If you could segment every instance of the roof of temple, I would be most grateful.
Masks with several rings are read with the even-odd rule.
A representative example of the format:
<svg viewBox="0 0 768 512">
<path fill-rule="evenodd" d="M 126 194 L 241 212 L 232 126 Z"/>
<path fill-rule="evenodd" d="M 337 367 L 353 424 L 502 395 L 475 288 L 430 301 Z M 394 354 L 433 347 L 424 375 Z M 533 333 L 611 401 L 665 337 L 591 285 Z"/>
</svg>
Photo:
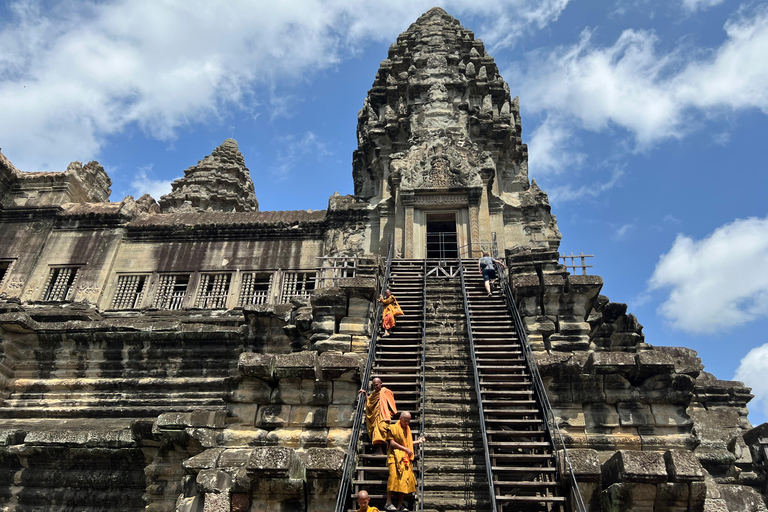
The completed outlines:
<svg viewBox="0 0 768 512">
<path fill-rule="evenodd" d="M 172 182 L 172 192 L 161 197 L 160 205 L 164 212 L 173 212 L 179 210 L 187 210 L 231 212 L 258 211 L 258 205 L 252 180 L 236 141 L 230 138 L 226 140 L 208 156 L 184 171 L 185 176 Z"/>
<path fill-rule="evenodd" d="M 324 220 L 326 216 L 326 210 L 297 210 L 293 211 L 276 211 L 242 212 L 227 213 L 223 212 L 202 212 L 190 211 L 142 216 L 130 223 L 130 227 L 135 227 L 188 226 L 229 226 L 255 224 L 288 225 L 309 222 L 319 222 Z"/>
</svg>

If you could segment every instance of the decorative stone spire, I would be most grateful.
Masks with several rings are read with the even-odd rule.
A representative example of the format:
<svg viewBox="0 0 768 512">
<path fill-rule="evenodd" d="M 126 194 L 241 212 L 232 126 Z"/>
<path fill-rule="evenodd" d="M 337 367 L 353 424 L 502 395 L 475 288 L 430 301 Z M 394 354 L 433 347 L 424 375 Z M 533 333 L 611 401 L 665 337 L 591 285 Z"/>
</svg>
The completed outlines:
<svg viewBox="0 0 768 512">
<path fill-rule="evenodd" d="M 501 233 L 503 217 L 504 229 L 517 243 L 556 247 L 561 239 L 544 193 L 529 194 L 527 146 L 522 143 L 519 104 L 500 75 L 495 61 L 486 51 L 483 43 L 441 8 L 433 8 L 424 14 L 397 38 L 383 61 L 358 117 L 358 148 L 353 155 L 354 194 L 388 217 L 395 211 L 404 211 L 418 221 L 419 216 L 407 208 L 429 203 L 431 208 L 455 208 L 463 202 L 469 206 L 472 237 L 484 242 Z M 409 229 L 410 220 L 396 221 L 404 224 L 404 254 L 408 254 L 409 238 L 416 236 Z M 521 210 L 521 196 L 534 199 L 534 203 Z"/>
<path fill-rule="evenodd" d="M 172 192 L 161 197 L 160 206 L 165 213 L 185 209 L 206 210 L 227 212 L 258 211 L 258 205 L 252 180 L 236 141 L 230 138 L 226 140 L 208 156 L 184 171 L 185 176 L 172 182 Z"/>
</svg>

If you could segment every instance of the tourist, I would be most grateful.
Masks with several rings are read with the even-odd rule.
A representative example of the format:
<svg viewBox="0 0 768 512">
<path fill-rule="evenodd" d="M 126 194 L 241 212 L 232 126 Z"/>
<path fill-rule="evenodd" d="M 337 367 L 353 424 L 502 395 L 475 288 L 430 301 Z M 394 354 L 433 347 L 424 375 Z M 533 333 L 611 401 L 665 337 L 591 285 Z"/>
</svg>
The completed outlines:
<svg viewBox="0 0 768 512">
<path fill-rule="evenodd" d="M 360 490 L 357 495 L 357 501 L 359 508 L 357 512 L 380 512 L 378 508 L 369 505 L 370 499 L 368 494 L 365 490 Z"/>
<path fill-rule="evenodd" d="M 361 389 L 358 393 L 366 395 L 366 425 L 371 442 L 376 448 L 374 455 L 384 455 L 383 446 L 387 444 L 387 436 L 392 414 L 397 412 L 396 404 L 392 391 L 383 386 L 380 378 L 376 377 L 372 381 L 373 390 L 369 396 L 365 389 Z"/>
<path fill-rule="evenodd" d="M 494 263 L 497 263 L 504 268 L 506 267 L 502 261 L 492 258 L 487 251 L 483 251 L 483 255 L 478 261 L 478 266 L 484 281 L 485 288 L 488 296 L 492 296 L 491 285 L 495 285 L 497 276 L 495 270 Z"/>
<path fill-rule="evenodd" d="M 386 290 L 384 296 L 380 296 L 378 300 L 383 304 L 384 308 L 382 316 L 382 326 L 385 332 L 384 332 L 383 336 L 390 336 L 390 331 L 395 325 L 395 317 L 398 316 L 403 315 L 403 312 L 394 296 L 390 290 Z"/>
<path fill-rule="evenodd" d="M 409 423 L 412 415 L 407 411 L 403 411 L 398 422 L 389 426 L 388 439 L 389 444 L 388 449 L 387 464 L 389 475 L 387 485 L 387 498 L 385 506 L 385 511 L 396 511 L 407 512 L 407 508 L 402 505 L 406 495 L 416 492 L 416 481 L 412 466 L 414 458 L 414 446 L 424 442 L 424 436 L 417 441 L 413 441 Z M 398 499 L 397 508 L 393 505 L 392 500 L 395 493 Z"/>
</svg>

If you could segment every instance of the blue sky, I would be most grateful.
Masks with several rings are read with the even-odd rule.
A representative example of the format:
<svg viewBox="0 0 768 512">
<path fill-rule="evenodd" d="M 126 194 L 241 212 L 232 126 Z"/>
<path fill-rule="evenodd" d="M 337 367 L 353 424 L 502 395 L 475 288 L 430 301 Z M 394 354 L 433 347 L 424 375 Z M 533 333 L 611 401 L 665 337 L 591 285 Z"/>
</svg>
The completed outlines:
<svg viewBox="0 0 768 512">
<path fill-rule="evenodd" d="M 627 302 L 645 328 L 647 343 L 690 347 L 698 350 L 708 370 L 722 379 L 743 378 L 758 397 L 750 405 L 752 424 L 764 422 L 768 408 L 768 231 L 768 175 L 764 150 L 768 136 L 768 13 L 766 3 L 719 0 L 610 1 L 518 0 L 481 2 L 476 0 L 371 2 L 359 0 L 260 2 L 122 0 L 99 2 L 3 2 L 0 9 L 0 148 L 20 170 L 64 170 L 71 160 L 99 160 L 113 178 L 112 201 L 149 192 L 156 198 L 169 190 L 169 183 L 234 133 L 252 175 L 261 210 L 324 209 L 332 192 L 352 193 L 351 156 L 356 146 L 356 117 L 388 46 L 423 12 L 439 4 L 482 39 L 521 104 L 524 142 L 529 144 L 531 177 L 548 193 L 563 236 L 561 251 L 594 254 L 593 271 L 605 279 L 603 293 L 618 302 Z"/>
</svg>

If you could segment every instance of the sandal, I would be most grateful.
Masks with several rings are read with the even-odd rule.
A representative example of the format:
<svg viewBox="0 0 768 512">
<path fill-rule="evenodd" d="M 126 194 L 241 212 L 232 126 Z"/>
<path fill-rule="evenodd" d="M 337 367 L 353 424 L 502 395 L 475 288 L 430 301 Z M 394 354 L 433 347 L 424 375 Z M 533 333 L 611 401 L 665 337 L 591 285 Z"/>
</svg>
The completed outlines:
<svg viewBox="0 0 768 512">
<path fill-rule="evenodd" d="M 386 511 L 396 511 L 398 510 L 391 502 L 384 507 L 385 512 Z"/>
</svg>

